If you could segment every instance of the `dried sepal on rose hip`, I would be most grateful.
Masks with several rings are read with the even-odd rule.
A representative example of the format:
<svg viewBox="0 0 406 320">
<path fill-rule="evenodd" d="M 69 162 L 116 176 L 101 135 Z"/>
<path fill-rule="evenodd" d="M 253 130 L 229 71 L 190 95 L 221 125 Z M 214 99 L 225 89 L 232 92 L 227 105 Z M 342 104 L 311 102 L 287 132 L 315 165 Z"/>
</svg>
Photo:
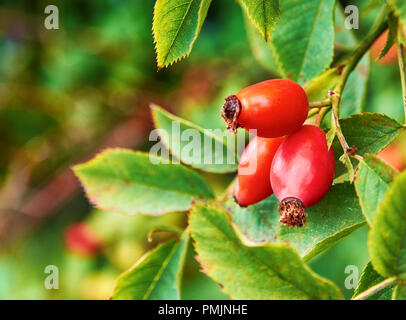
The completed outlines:
<svg viewBox="0 0 406 320">
<path fill-rule="evenodd" d="M 251 139 L 241 156 L 239 165 L 236 185 L 233 196 L 236 202 L 243 207 L 257 203 L 265 199 L 273 193 L 269 174 L 273 158 L 278 148 L 283 141 L 283 137 L 275 138 L 263 138 L 256 136 Z"/>
<path fill-rule="evenodd" d="M 301 129 L 286 137 L 278 149 L 274 157 L 271 168 L 271 183 L 273 191 L 280 202 L 279 211 L 281 222 L 289 226 L 303 226 L 306 221 L 306 214 L 305 209 L 314 205 L 321 201 L 328 192 L 333 182 L 335 169 L 335 160 L 333 148 L 328 149 L 326 135 L 323 130 L 313 125 L 304 125 Z"/>
<path fill-rule="evenodd" d="M 274 79 L 264 81 L 247 87 L 243 89 L 235 95 L 227 97 L 221 113 L 229 130 L 236 132 L 238 127 L 242 127 L 248 130 L 253 129 L 257 130 L 257 136 L 268 138 L 280 137 L 291 133 L 299 129 L 307 118 L 309 107 L 308 99 L 306 93 L 300 85 L 293 81 L 285 79 Z"/>
</svg>

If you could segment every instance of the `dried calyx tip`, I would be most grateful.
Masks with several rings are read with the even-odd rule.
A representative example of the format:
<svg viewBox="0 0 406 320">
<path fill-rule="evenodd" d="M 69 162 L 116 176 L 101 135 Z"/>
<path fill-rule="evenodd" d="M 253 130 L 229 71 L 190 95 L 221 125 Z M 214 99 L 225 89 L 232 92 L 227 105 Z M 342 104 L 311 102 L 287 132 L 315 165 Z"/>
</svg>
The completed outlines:
<svg viewBox="0 0 406 320">
<path fill-rule="evenodd" d="M 232 95 L 227 97 L 226 96 L 225 101 L 226 101 L 221 110 L 221 115 L 225 121 L 227 126 L 227 129 L 235 133 L 236 133 L 239 126 L 240 125 L 236 122 L 240 114 L 241 110 L 241 104 L 239 100 L 236 95 Z"/>
<path fill-rule="evenodd" d="M 302 227 L 306 221 L 306 217 L 305 208 L 303 202 L 299 199 L 292 197 L 283 199 L 281 202 L 279 208 L 280 222 L 281 222 L 288 226 L 295 226 Z"/>
</svg>

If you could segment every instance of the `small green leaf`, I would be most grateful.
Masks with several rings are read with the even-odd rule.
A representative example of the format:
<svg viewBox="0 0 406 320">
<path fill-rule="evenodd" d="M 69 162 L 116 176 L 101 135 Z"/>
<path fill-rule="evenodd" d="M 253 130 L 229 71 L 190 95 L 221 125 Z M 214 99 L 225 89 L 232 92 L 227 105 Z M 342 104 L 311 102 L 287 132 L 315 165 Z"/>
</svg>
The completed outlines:
<svg viewBox="0 0 406 320">
<path fill-rule="evenodd" d="M 190 54 L 194 43 L 197 38 L 206 16 L 211 0 L 157 0 L 155 4 L 153 26 L 153 32 L 156 45 L 158 68 L 165 67 L 173 63 Z"/>
<path fill-rule="evenodd" d="M 371 258 L 374 267 L 382 276 L 387 277 L 395 276 L 404 280 L 406 279 L 406 206 L 405 198 L 406 190 L 406 170 L 403 173 L 397 176 L 385 196 L 373 220 L 368 240 L 368 245 Z"/>
<path fill-rule="evenodd" d="M 404 283 L 399 283 L 395 288 L 393 291 L 392 300 L 406 300 L 406 284 Z"/>
<path fill-rule="evenodd" d="M 384 196 L 389 188 L 392 181 L 398 173 L 391 167 L 372 154 L 364 154 L 364 158 L 360 161 L 356 175 L 355 183 L 355 187 L 360 203 L 361 208 L 369 224 L 372 223 L 376 211 Z"/>
<path fill-rule="evenodd" d="M 180 240 L 172 240 L 160 245 L 153 250 L 145 254 L 132 268 L 125 272 L 118 278 L 113 294 L 112 299 L 129 300 L 169 300 L 180 299 L 180 284 L 183 271 L 183 267 L 189 239 L 189 235 L 185 232 Z"/>
<path fill-rule="evenodd" d="M 273 30 L 280 17 L 280 0 L 239 0 L 240 3 L 245 10 L 248 16 L 251 21 L 256 27 L 266 42 L 270 39 Z"/>
<path fill-rule="evenodd" d="M 378 60 L 384 57 L 392 47 L 395 43 L 397 39 L 398 27 L 398 20 L 396 16 L 391 13 L 388 18 L 388 22 L 389 30 L 386 43 L 380 54 L 378 58 Z"/>
<path fill-rule="evenodd" d="M 152 116 L 162 142 L 169 148 L 174 155 L 184 163 L 198 169 L 209 172 L 218 173 L 224 173 L 237 171 L 238 166 L 238 160 L 236 155 L 235 148 L 227 147 L 227 130 L 216 129 L 215 131 L 206 130 L 190 122 L 173 115 L 156 105 L 151 106 Z M 221 132 L 223 136 L 215 135 L 216 131 Z M 237 137 L 232 134 L 231 139 Z"/>
<path fill-rule="evenodd" d="M 159 163 L 162 159 L 144 153 L 123 149 L 107 149 L 88 162 L 74 166 L 74 171 L 82 183 L 91 202 L 101 209 L 122 212 L 128 214 L 142 213 L 155 215 L 167 212 L 188 210 L 191 206 L 192 198 L 207 197 L 213 197 L 212 191 L 203 179 L 192 170 L 177 164 Z"/>
<path fill-rule="evenodd" d="M 344 119 L 339 120 L 344 135 L 349 146 L 355 146 L 357 154 L 362 155 L 365 153 L 377 153 L 383 149 L 393 141 L 405 128 L 397 122 L 386 115 L 375 113 L 368 113 L 364 113 L 356 114 Z"/>
<path fill-rule="evenodd" d="M 317 76 L 327 68 L 332 62 L 334 50 L 334 28 L 333 17 L 335 0 L 308 0 L 304 1 L 290 0 L 283 0 L 281 6 L 282 15 L 272 35 L 271 41 L 275 51 L 275 55 L 286 77 L 303 84 Z"/>
<path fill-rule="evenodd" d="M 287 227 L 279 223 L 279 216 L 278 211 L 279 203 L 274 195 L 259 203 L 245 208 L 240 208 L 233 200 L 228 203 L 227 208 L 230 213 L 236 229 L 244 242 L 256 244 L 265 243 L 283 242 L 287 243 L 298 251 L 300 256 L 307 261 L 327 249 L 340 240 L 365 224 L 365 219 L 362 214 L 356 196 L 353 186 L 348 183 L 344 183 L 333 186 L 327 196 L 318 204 L 310 208 L 306 208 L 307 217 L 307 221 L 303 227 L 299 228 L 295 228 Z"/>
<path fill-rule="evenodd" d="M 353 298 L 370 288 L 385 280 L 385 278 L 379 275 L 374 269 L 371 262 L 368 263 L 363 270 L 361 276 L 359 280 L 357 289 L 354 291 Z M 383 288 L 367 298 L 367 300 L 390 300 L 392 293 L 394 285 L 392 285 Z"/>
<path fill-rule="evenodd" d="M 209 207 L 197 206 L 192 209 L 189 219 L 189 225 L 196 250 L 198 254 L 198 259 L 205 273 L 222 285 L 223 291 L 233 299 L 241 299 L 245 300 L 256 299 L 341 299 L 341 294 L 336 286 L 312 272 L 302 261 L 293 248 L 285 244 L 270 244 L 259 247 L 249 247 L 242 244 L 228 221 L 226 211 Z"/>
</svg>

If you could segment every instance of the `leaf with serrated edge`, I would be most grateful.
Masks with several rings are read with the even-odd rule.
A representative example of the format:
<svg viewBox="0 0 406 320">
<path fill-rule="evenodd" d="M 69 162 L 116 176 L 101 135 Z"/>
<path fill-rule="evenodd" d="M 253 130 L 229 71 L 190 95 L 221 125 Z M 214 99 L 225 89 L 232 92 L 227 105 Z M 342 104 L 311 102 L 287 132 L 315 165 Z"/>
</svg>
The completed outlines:
<svg viewBox="0 0 406 320">
<path fill-rule="evenodd" d="M 209 172 L 218 173 L 225 173 L 237 171 L 238 166 L 238 160 L 234 149 L 226 146 L 227 135 L 217 137 L 214 133 L 199 127 L 195 124 L 181 118 L 175 116 L 156 105 L 151 105 L 151 111 L 155 126 L 158 130 L 161 140 L 171 151 L 174 155 L 184 163 L 198 169 Z M 174 123 L 178 124 L 180 130 L 178 139 L 175 139 L 172 130 Z M 186 150 L 185 146 L 192 147 L 193 152 L 181 152 L 181 150 Z M 192 139 L 188 135 L 185 139 L 182 134 L 189 132 L 193 133 Z M 211 155 L 210 161 L 204 161 L 208 154 Z M 166 134 L 161 134 L 161 129 Z M 177 144 L 175 149 L 173 143 Z M 195 142 L 195 137 L 199 138 Z M 219 144 L 220 148 L 215 145 Z M 211 143 L 204 143 L 208 141 Z"/>
<path fill-rule="evenodd" d="M 405 199 L 406 191 L 406 170 L 395 178 L 391 186 L 387 192 L 376 213 L 369 233 L 368 242 L 370 256 L 374 267 L 382 276 L 387 277 L 395 276 L 406 281 L 406 203 Z"/>
<path fill-rule="evenodd" d="M 153 32 L 156 45 L 158 68 L 165 67 L 189 55 L 192 49 L 193 45 L 197 38 L 206 16 L 211 0 L 157 0 L 154 9 Z"/>
<path fill-rule="evenodd" d="M 363 160 L 360 161 L 356 174 L 355 187 L 360 203 L 361 208 L 369 224 L 373 222 L 374 215 L 386 192 L 389 188 L 391 183 L 398 172 L 390 166 L 385 163 L 377 157 L 371 154 L 365 154 Z"/>
<path fill-rule="evenodd" d="M 191 211 L 189 218 L 189 224 L 199 262 L 206 273 L 223 287 L 223 291 L 233 299 L 338 299 L 342 297 L 340 291 L 334 284 L 312 272 L 303 262 L 294 250 L 286 244 L 270 244 L 258 247 L 250 247 L 243 245 L 231 226 L 226 214 L 223 210 L 210 207 L 196 206 Z"/>
<path fill-rule="evenodd" d="M 298 251 L 300 256 L 306 261 L 314 257 L 357 229 L 365 224 L 365 219 L 362 214 L 352 185 L 348 183 L 344 183 L 333 186 L 328 194 L 321 202 L 314 206 L 306 209 L 307 215 L 307 221 L 303 227 L 299 228 L 287 227 L 279 223 L 279 216 L 278 212 L 279 202 L 274 195 L 259 203 L 245 208 L 239 207 L 234 201 L 230 200 L 227 204 L 227 210 L 230 214 L 234 225 L 238 233 L 245 243 L 257 244 L 264 243 L 284 242 L 288 244 Z"/>
<path fill-rule="evenodd" d="M 84 187 L 90 201 L 100 209 L 116 211 L 128 214 L 142 213 L 155 215 L 168 212 L 188 210 L 191 206 L 192 198 L 213 197 L 213 193 L 205 181 L 194 171 L 181 165 L 163 163 L 153 164 L 151 160 L 158 161 L 162 159 L 140 152 L 116 148 L 118 149 L 107 149 L 88 162 L 75 166 L 74 171 Z"/>
<path fill-rule="evenodd" d="M 273 30 L 280 17 L 280 0 L 239 0 L 239 2 L 245 10 L 250 20 L 255 26 L 266 41 L 270 39 Z"/>
<path fill-rule="evenodd" d="M 344 135 L 349 146 L 355 146 L 357 154 L 362 155 L 365 153 L 377 153 L 387 146 L 404 130 L 403 126 L 393 119 L 383 114 L 365 112 L 363 113 L 355 114 L 349 117 L 340 120 L 340 124 Z"/>
<path fill-rule="evenodd" d="M 273 74 L 278 75 L 280 74 L 279 67 L 276 63 L 274 56 L 273 50 L 270 44 L 264 40 L 260 33 L 255 27 L 249 20 L 249 18 L 245 16 L 245 23 L 247 35 L 249 42 L 251 50 L 258 63 Z"/>
<path fill-rule="evenodd" d="M 117 280 L 113 294 L 112 299 L 129 300 L 167 300 L 180 299 L 180 285 L 182 274 L 189 238 L 186 231 L 180 240 L 172 240 L 160 245 L 153 250 L 147 253 L 130 269 L 122 274 Z"/>
<path fill-rule="evenodd" d="M 389 14 L 388 21 L 389 30 L 386 43 L 379 55 L 378 60 L 385 56 L 395 43 L 397 39 L 398 27 L 398 20 L 396 16 L 392 14 Z"/>
<path fill-rule="evenodd" d="M 360 278 L 358 282 L 358 285 L 355 291 L 354 290 L 353 298 L 370 288 L 385 280 L 385 278 L 379 275 L 374 269 L 370 261 L 363 270 Z M 367 298 L 366 300 L 390 300 L 393 290 L 394 284 L 383 288 Z"/>
<path fill-rule="evenodd" d="M 271 42 L 274 48 L 275 55 L 286 77 L 303 84 L 317 76 L 327 68 L 332 62 L 334 50 L 334 28 L 333 17 L 335 0 L 309 0 L 305 1 L 289 0 L 283 0 L 281 6 L 282 15 L 272 35 Z"/>
</svg>

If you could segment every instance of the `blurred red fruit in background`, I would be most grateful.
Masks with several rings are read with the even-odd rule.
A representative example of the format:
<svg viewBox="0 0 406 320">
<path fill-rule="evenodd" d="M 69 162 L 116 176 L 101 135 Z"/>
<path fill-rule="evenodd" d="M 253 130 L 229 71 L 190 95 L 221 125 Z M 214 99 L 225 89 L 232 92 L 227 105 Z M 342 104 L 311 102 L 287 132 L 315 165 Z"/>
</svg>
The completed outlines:
<svg viewBox="0 0 406 320">
<path fill-rule="evenodd" d="M 405 163 L 403 154 L 399 147 L 395 144 L 392 143 L 376 155 L 379 157 L 379 158 L 394 168 L 399 171 L 402 171 L 405 167 Z"/>
<path fill-rule="evenodd" d="M 97 255 L 100 251 L 102 246 L 100 241 L 94 233 L 92 229 L 85 223 L 80 222 L 71 224 L 66 230 L 65 235 L 65 244 L 68 250 L 75 253 L 80 255 L 89 257 Z"/>
</svg>

